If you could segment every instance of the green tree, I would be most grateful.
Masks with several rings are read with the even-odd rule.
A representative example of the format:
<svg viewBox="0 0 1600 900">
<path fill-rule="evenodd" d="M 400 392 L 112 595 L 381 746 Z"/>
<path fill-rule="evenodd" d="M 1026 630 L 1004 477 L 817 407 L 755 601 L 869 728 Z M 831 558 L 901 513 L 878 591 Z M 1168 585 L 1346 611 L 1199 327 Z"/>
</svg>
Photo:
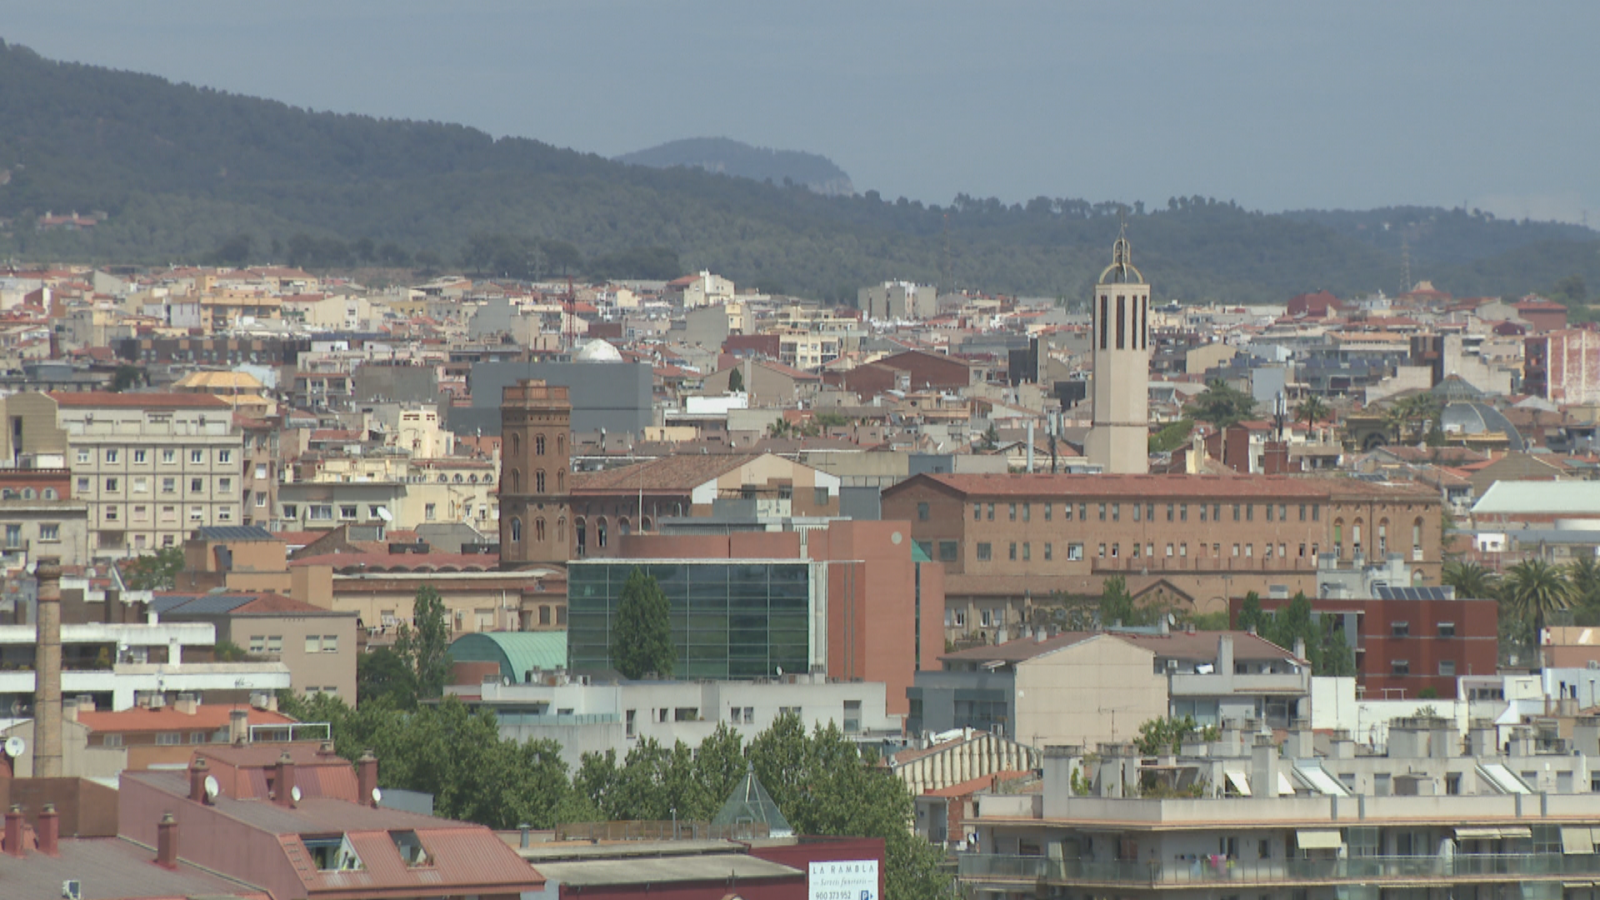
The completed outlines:
<svg viewBox="0 0 1600 900">
<path fill-rule="evenodd" d="M 798 834 L 845 835 L 882 838 L 885 843 L 885 900 L 939 900 L 950 895 L 950 878 L 942 870 L 944 853 L 911 831 L 913 801 L 904 783 L 870 757 L 864 757 L 855 742 L 846 738 L 835 726 L 819 727 L 809 737 L 796 716 L 785 715 L 750 743 L 750 757 L 753 770 Z"/>
<path fill-rule="evenodd" d="M 1506 571 L 1502 591 L 1502 611 L 1518 618 L 1526 630 L 1530 645 L 1536 646 L 1551 614 L 1569 609 L 1571 604 L 1572 586 L 1561 569 L 1543 560 L 1531 559 L 1512 566 Z"/>
<path fill-rule="evenodd" d="M 1196 396 L 1185 408 L 1185 415 L 1189 418 L 1210 423 L 1218 428 L 1224 428 L 1254 416 L 1256 401 L 1248 394 L 1231 387 L 1221 379 L 1214 379 L 1208 383 L 1206 390 Z"/>
<path fill-rule="evenodd" d="M 375 650 L 357 656 L 357 692 L 358 704 L 364 705 L 385 697 L 396 709 L 415 710 L 418 698 L 418 683 L 416 673 L 402 656 L 389 647 L 381 647 Z"/>
<path fill-rule="evenodd" d="M 991 423 L 980 437 L 979 448 L 984 451 L 992 451 L 997 448 L 999 441 L 999 437 L 995 425 Z"/>
<path fill-rule="evenodd" d="M 1193 421 L 1187 418 L 1182 418 L 1168 423 L 1148 438 L 1147 445 L 1148 451 L 1152 453 L 1170 452 L 1186 445 L 1193 428 Z"/>
<path fill-rule="evenodd" d="M 122 574 L 125 585 L 132 590 L 171 590 L 175 587 L 177 575 L 184 570 L 185 564 L 182 548 L 168 547 L 151 554 L 141 555 L 123 564 Z"/>
<path fill-rule="evenodd" d="M 1498 591 L 1497 578 L 1495 574 L 1477 562 L 1471 561 L 1451 560 L 1442 565 L 1441 577 L 1442 583 L 1453 588 L 1457 597 L 1461 599 L 1484 599 L 1497 597 Z"/>
<path fill-rule="evenodd" d="M 424 699 L 439 697 L 449 677 L 451 666 L 451 659 L 449 654 L 450 632 L 443 601 L 436 588 L 429 584 L 425 584 L 417 589 L 414 600 L 413 618 L 414 626 L 402 624 L 393 650 L 416 677 L 417 697 Z"/>
<path fill-rule="evenodd" d="M 1136 608 L 1132 597 L 1127 590 L 1126 580 L 1121 574 L 1106 578 L 1103 583 L 1099 609 L 1100 626 L 1104 628 L 1116 626 L 1134 627 L 1145 624 L 1140 610 Z"/>
<path fill-rule="evenodd" d="M 671 677 L 676 661 L 676 653 L 672 640 L 669 601 L 653 576 L 648 576 L 639 567 L 634 567 L 622 589 L 616 622 L 610 640 L 611 663 L 625 678 L 636 680 L 650 673 L 666 678 Z"/>
<path fill-rule="evenodd" d="M 129 364 L 119 364 L 113 375 L 111 391 L 119 393 L 148 382 L 148 372 L 141 367 Z"/>
<path fill-rule="evenodd" d="M 237 644 L 229 640 L 224 639 L 216 642 L 213 646 L 213 659 L 218 662 L 235 662 L 244 661 L 247 657 L 245 650 Z"/>
<path fill-rule="evenodd" d="M 731 394 L 745 391 L 745 385 L 741 367 L 737 365 L 730 372 L 728 383 L 728 390 Z"/>
<path fill-rule="evenodd" d="M 1212 733 L 1216 728 L 1202 729 L 1192 717 L 1186 715 L 1181 719 L 1170 717 L 1147 720 L 1141 724 L 1133 740 L 1140 753 L 1144 755 L 1177 754 L 1181 749 L 1181 745 L 1192 736 L 1200 736 L 1202 740 L 1213 740 L 1217 738 Z"/>
<path fill-rule="evenodd" d="M 1566 573 L 1572 589 L 1571 601 L 1574 608 L 1574 625 L 1593 625 L 1600 624 L 1600 562 L 1590 555 L 1577 556 L 1567 568 Z"/>
<path fill-rule="evenodd" d="M 1259 634 L 1265 624 L 1269 621 L 1269 617 L 1263 612 L 1259 594 L 1255 591 L 1248 591 L 1243 600 L 1237 622 L 1237 628 L 1242 631 L 1255 631 Z"/>
<path fill-rule="evenodd" d="M 694 766 L 697 778 L 704 784 L 710 800 L 714 806 L 713 813 L 727 800 L 747 772 L 748 763 L 742 735 L 725 723 L 719 722 L 717 728 L 700 743 L 694 754 Z"/>
<path fill-rule="evenodd" d="M 1309 429 L 1314 428 L 1316 422 L 1327 419 L 1331 414 L 1331 408 L 1317 395 L 1309 395 L 1295 407 L 1296 421 L 1304 421 Z"/>
</svg>

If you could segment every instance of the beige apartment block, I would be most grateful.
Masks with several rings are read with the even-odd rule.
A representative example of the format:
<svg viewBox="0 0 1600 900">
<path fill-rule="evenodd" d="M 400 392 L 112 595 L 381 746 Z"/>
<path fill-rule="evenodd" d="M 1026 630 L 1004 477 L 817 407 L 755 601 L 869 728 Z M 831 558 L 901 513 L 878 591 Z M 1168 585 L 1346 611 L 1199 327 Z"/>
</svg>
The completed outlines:
<svg viewBox="0 0 1600 900">
<path fill-rule="evenodd" d="M 275 593 L 207 594 L 180 597 L 168 595 L 161 598 L 163 622 L 207 622 L 215 626 L 217 641 L 230 641 L 254 658 L 284 662 L 290 673 L 292 690 L 298 694 L 325 693 L 341 697 L 353 705 L 356 701 L 357 617 L 356 611 L 328 609 Z"/>
<path fill-rule="evenodd" d="M 196 527 L 240 524 L 243 445 L 240 430 L 234 425 L 232 407 L 217 397 L 201 394 L 145 393 L 55 392 L 20 394 L 7 399 L 7 418 L 20 420 L 24 446 L 62 448 L 72 475 L 72 497 L 88 504 L 87 552 L 91 558 L 123 558 L 181 545 L 186 535 Z"/>
</svg>

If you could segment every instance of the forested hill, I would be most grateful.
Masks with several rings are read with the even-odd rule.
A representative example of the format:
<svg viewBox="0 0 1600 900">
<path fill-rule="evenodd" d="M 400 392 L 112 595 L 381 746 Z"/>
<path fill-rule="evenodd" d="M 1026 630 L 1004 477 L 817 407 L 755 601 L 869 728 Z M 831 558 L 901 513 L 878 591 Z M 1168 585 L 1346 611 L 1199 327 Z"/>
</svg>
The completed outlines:
<svg viewBox="0 0 1600 900">
<path fill-rule="evenodd" d="M 708 267 L 747 285 L 850 301 L 860 285 L 894 277 L 1030 295 L 1082 297 L 1107 260 L 1117 229 L 1117 204 L 1042 197 L 1018 206 L 960 196 L 946 208 L 880 198 L 875 191 L 840 197 L 692 169 L 631 166 L 526 139 L 496 138 L 464 126 L 320 113 L 140 75 L 44 60 L 24 47 L 0 44 L 0 219 L 11 220 L 0 239 L 0 258 L 135 263 L 280 261 L 315 267 L 343 267 L 371 261 L 516 274 L 666 277 Z M 1279 301 L 1302 291 L 1328 288 L 1341 296 L 1399 286 L 1399 252 L 1331 222 L 1258 214 L 1224 202 L 1190 198 L 1130 211 L 1128 226 L 1136 261 L 1164 300 Z M 1537 289 L 1574 273 L 1600 285 L 1596 243 L 1557 236 L 1460 262 L 1412 265 L 1412 273 L 1454 293 L 1506 293 Z M 85 231 L 37 230 L 34 223 L 45 213 L 105 213 L 104 221 Z M 1416 261 L 1426 238 L 1409 245 Z M 1093 184 L 1093 172 L 1073 177 Z"/>
<path fill-rule="evenodd" d="M 826 157 L 811 153 L 760 148 L 727 138 L 691 138 L 675 141 L 616 157 L 618 162 L 661 168 L 685 166 L 725 175 L 783 184 L 787 182 L 804 186 L 815 192 L 827 195 L 850 195 L 855 191 L 847 173 Z"/>
</svg>

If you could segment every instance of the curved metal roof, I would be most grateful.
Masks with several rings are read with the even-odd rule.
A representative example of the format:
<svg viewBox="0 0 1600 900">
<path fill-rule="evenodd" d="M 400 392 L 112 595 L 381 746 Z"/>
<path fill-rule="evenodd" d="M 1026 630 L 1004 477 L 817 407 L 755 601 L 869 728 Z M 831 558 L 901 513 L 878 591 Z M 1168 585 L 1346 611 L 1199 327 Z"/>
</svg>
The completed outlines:
<svg viewBox="0 0 1600 900">
<path fill-rule="evenodd" d="M 565 631 L 542 632 L 482 632 L 467 634 L 452 642 L 449 653 L 454 661 L 485 661 L 498 663 L 503 677 L 514 683 L 522 683 L 530 670 L 552 670 L 567 666 L 567 635 Z"/>
</svg>

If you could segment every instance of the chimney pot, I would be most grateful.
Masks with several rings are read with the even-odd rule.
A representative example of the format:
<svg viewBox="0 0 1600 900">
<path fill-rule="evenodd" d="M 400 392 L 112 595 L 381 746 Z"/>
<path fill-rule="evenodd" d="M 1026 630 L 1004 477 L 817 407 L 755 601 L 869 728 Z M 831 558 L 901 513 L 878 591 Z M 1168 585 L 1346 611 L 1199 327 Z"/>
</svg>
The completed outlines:
<svg viewBox="0 0 1600 900">
<path fill-rule="evenodd" d="M 377 787 L 378 761 L 370 749 L 364 751 L 357 761 L 358 795 L 357 802 L 361 805 L 377 806 L 371 795 Z"/>
<path fill-rule="evenodd" d="M 43 854 L 54 857 L 59 855 L 59 816 L 53 803 L 48 803 L 43 806 L 38 818 L 38 850 Z"/>
<path fill-rule="evenodd" d="M 273 790 L 275 803 L 284 807 L 292 807 L 294 803 L 293 794 L 295 786 L 295 765 L 290 752 L 286 748 L 277 760 L 276 767 L 277 771 Z"/>
<path fill-rule="evenodd" d="M 190 788 L 189 799 L 194 802 L 205 803 L 208 799 L 205 792 L 205 780 L 208 774 L 208 766 L 206 760 L 202 757 L 197 757 L 192 763 L 189 770 L 190 778 Z"/>
<path fill-rule="evenodd" d="M 164 868 L 171 870 L 177 870 L 177 823 L 173 813 L 168 810 L 158 824 L 157 856 L 156 863 Z"/>
</svg>

